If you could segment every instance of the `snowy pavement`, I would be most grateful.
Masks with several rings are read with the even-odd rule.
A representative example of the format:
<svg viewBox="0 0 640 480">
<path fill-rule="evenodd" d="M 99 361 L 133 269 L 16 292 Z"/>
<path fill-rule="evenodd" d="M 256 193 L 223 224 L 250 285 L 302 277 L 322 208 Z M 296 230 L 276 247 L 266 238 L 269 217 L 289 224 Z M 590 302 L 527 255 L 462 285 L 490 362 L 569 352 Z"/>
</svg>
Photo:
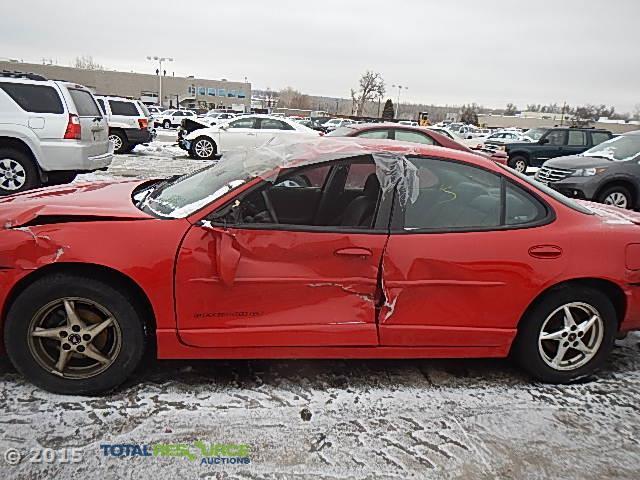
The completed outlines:
<svg viewBox="0 0 640 480">
<path fill-rule="evenodd" d="M 284 479 L 391 478 L 395 479 L 452 478 L 477 479 L 640 479 L 640 334 L 633 334 L 618 343 L 607 366 L 595 376 L 569 386 L 544 385 L 530 380 L 506 360 L 305 361 L 146 361 L 138 373 L 116 392 L 102 398 L 52 395 L 27 383 L 4 358 L 0 359 L 0 479 L 65 479 L 91 477 L 107 479 Z M 179 148 L 156 141 L 149 147 L 138 147 L 133 154 L 118 156 L 108 172 L 81 176 L 78 180 L 99 178 L 167 176 L 200 168 L 208 163 L 189 159 Z M 109 456 L 100 445 L 151 445 L 184 444 L 192 453 L 195 442 L 247 444 L 251 463 L 238 465 L 201 465 L 201 457 Z M 1 456 L 12 447 L 23 457 L 16 465 L 9 465 Z M 79 455 L 78 462 L 63 461 L 73 447 Z M 44 462 L 40 450 L 51 449 L 52 463 Z"/>
</svg>

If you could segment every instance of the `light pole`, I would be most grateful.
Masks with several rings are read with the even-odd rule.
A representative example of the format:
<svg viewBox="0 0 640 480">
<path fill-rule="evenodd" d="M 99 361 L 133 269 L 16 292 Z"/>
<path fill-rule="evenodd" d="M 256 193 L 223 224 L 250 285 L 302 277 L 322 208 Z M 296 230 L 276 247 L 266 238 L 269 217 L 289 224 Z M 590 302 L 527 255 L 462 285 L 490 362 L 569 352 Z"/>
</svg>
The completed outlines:
<svg viewBox="0 0 640 480">
<path fill-rule="evenodd" d="M 159 93 L 158 91 L 159 99 L 159 106 L 161 107 L 163 106 L 162 97 L 162 82 L 163 72 L 162 65 L 164 61 L 172 62 L 173 58 L 169 57 L 147 56 L 147 60 L 154 61 L 158 61 L 159 65 L 157 72 L 159 79 Z"/>
<path fill-rule="evenodd" d="M 400 97 L 401 90 L 403 89 L 407 90 L 409 88 L 408 87 L 400 85 L 394 85 L 396 84 L 392 85 L 392 88 L 398 88 L 397 102 L 396 105 L 395 118 L 397 119 L 398 117 Z"/>
</svg>

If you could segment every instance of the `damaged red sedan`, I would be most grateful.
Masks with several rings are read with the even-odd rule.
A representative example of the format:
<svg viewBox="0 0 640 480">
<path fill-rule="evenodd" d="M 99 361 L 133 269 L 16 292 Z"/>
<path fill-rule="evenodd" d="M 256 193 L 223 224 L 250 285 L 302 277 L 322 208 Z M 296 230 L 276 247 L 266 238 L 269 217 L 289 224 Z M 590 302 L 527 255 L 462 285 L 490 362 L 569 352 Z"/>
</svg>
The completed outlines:
<svg viewBox="0 0 640 480">
<path fill-rule="evenodd" d="M 149 348 L 161 359 L 506 357 L 511 351 L 525 369 L 542 381 L 565 382 L 590 373 L 604 362 L 618 334 L 640 327 L 640 216 L 605 206 L 573 201 L 509 169 L 472 154 L 444 148 L 382 140 L 322 139 L 291 146 L 268 146 L 250 152 L 230 154 L 213 166 L 174 180 L 89 183 L 48 188 L 0 199 L 0 296 L 4 343 L 11 362 L 31 382 L 53 392 L 88 395 L 113 389 L 132 374 Z"/>
</svg>

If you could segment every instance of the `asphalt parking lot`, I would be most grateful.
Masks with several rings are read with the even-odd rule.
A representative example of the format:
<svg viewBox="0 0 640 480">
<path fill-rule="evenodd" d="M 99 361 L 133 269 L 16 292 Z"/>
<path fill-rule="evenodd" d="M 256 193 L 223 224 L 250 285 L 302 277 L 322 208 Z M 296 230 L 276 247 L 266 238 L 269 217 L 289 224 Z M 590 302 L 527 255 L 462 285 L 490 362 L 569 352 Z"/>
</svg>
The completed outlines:
<svg viewBox="0 0 640 480">
<path fill-rule="evenodd" d="M 241 478 L 245 479 L 334 478 L 489 478 L 640 479 L 640 334 L 633 334 L 618 343 L 607 366 L 595 376 L 571 385 L 559 386 L 534 383 L 504 360 L 310 361 L 148 361 L 132 379 L 116 392 L 104 397 L 73 397 L 50 394 L 25 382 L 4 357 L 0 361 L 0 454 L 15 448 L 23 459 L 15 466 L 0 458 L 0 478 L 82 478 L 99 472 L 102 479 L 141 478 L 142 474 L 159 478 Z M 199 440 L 203 442 L 244 443 L 250 447 L 250 465 L 201 465 L 199 459 L 143 457 L 116 458 L 104 455 L 100 444 L 191 444 Z M 208 164 L 190 159 L 169 142 L 156 142 L 129 155 L 118 156 L 108 171 L 79 177 L 78 181 L 125 176 L 145 178 L 189 172 Z M 57 456 L 55 462 L 36 461 L 32 449 L 52 448 Z M 77 447 L 82 459 L 76 463 L 60 463 L 60 452 Z"/>
</svg>

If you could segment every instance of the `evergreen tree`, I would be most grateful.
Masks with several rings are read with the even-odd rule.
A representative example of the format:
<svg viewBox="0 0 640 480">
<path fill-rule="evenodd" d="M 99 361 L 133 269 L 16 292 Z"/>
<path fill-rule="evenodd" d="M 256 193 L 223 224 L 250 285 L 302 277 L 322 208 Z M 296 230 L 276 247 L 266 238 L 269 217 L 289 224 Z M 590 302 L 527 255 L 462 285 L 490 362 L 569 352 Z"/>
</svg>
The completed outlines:
<svg viewBox="0 0 640 480">
<path fill-rule="evenodd" d="M 382 115 L 382 118 L 386 120 L 390 120 L 394 119 L 395 114 L 394 113 L 394 106 L 391 99 L 387 99 L 385 103 Z"/>
</svg>

